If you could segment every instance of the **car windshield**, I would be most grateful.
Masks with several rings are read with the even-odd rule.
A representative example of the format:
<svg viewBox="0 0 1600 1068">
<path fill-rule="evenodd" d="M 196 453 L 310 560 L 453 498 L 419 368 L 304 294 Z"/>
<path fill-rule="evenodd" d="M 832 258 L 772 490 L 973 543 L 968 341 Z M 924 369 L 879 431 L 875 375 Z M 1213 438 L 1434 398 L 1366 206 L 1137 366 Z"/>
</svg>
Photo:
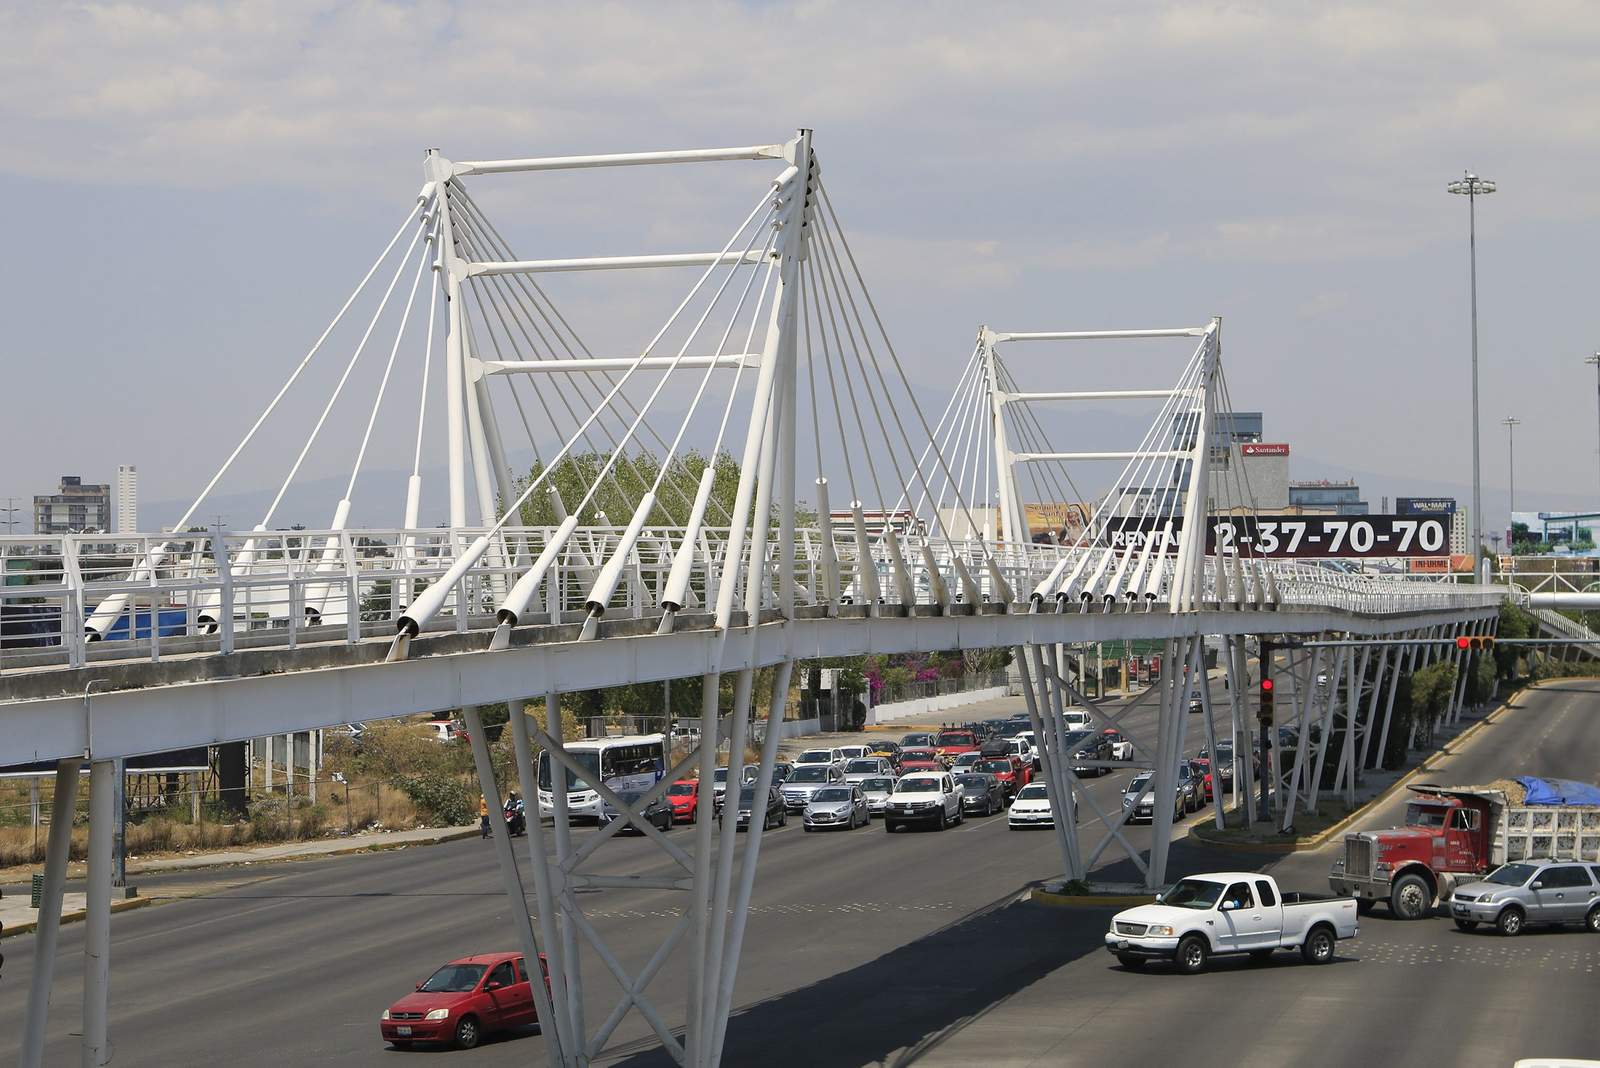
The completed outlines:
<svg viewBox="0 0 1600 1068">
<path fill-rule="evenodd" d="M 1005 773 L 1009 773 L 1013 770 L 1009 761 L 999 760 L 991 760 L 982 762 L 977 765 L 977 770 L 982 772 L 994 774 Z"/>
<path fill-rule="evenodd" d="M 813 799 L 820 802 L 836 802 L 849 800 L 851 795 L 848 789 L 841 787 L 829 787 L 816 792 Z"/>
<path fill-rule="evenodd" d="M 863 792 L 892 792 L 894 785 L 894 779 L 887 777 L 873 777 L 862 781 L 860 785 Z"/>
<path fill-rule="evenodd" d="M 977 774 L 957 776 L 956 781 L 964 790 L 979 792 L 985 792 L 988 787 L 989 780 L 986 776 Z"/>
<path fill-rule="evenodd" d="M 728 778 L 729 769 L 725 767 L 721 767 L 714 770 L 714 781 L 720 783 L 726 783 Z"/>
<path fill-rule="evenodd" d="M 1020 791 L 1017 796 L 1017 800 L 1022 800 L 1047 799 L 1048 795 L 1046 786 L 1041 783 L 1039 784 L 1031 784 Z"/>
<path fill-rule="evenodd" d="M 433 993 L 448 992 L 469 992 L 473 990 L 485 972 L 485 966 L 477 964 L 447 964 L 436 971 L 418 988 L 423 992 Z"/>
<path fill-rule="evenodd" d="M 976 739 L 971 731 L 948 731 L 940 733 L 937 740 L 938 745 L 943 746 L 976 744 Z"/>
<path fill-rule="evenodd" d="M 847 771 L 856 773 L 869 772 L 875 772 L 880 770 L 880 765 L 876 758 L 869 759 L 858 759 L 850 761 L 847 765 Z"/>
<path fill-rule="evenodd" d="M 821 766 L 798 767 L 787 781 L 796 783 L 819 782 L 828 782 L 828 768 Z"/>
<path fill-rule="evenodd" d="M 1413 803 L 1407 806 L 1406 825 L 1411 826 L 1433 828 L 1441 828 L 1445 826 L 1447 809 L 1442 806 Z"/>
<path fill-rule="evenodd" d="M 937 759 L 936 755 L 930 750 L 926 749 L 911 749 L 902 751 L 902 759 L 905 761 L 931 761 Z"/>
<path fill-rule="evenodd" d="M 833 758 L 831 752 L 827 750 L 810 750 L 802 753 L 797 759 L 797 763 L 808 764 L 831 763 Z"/>
<path fill-rule="evenodd" d="M 933 736 L 926 733 L 916 733 L 906 735 L 899 744 L 903 747 L 925 746 L 931 744 L 933 740 Z"/>
<path fill-rule="evenodd" d="M 1136 777 L 1130 782 L 1125 792 L 1130 793 L 1134 793 L 1145 789 L 1150 781 L 1150 775 L 1144 774 Z"/>
<path fill-rule="evenodd" d="M 934 778 L 906 778 L 899 783 L 898 792 L 936 792 L 939 788 L 939 781 Z"/>
<path fill-rule="evenodd" d="M 1512 863 L 1501 866 L 1488 876 L 1485 881 L 1499 885 L 1512 886 L 1522 886 L 1528 881 L 1537 869 L 1532 865 L 1520 863 Z"/>
<path fill-rule="evenodd" d="M 1182 879 L 1160 900 L 1162 904 L 1175 907 L 1202 910 L 1212 908 L 1224 889 L 1223 884 L 1193 879 Z"/>
<path fill-rule="evenodd" d="M 755 786 L 746 786 L 740 790 L 740 799 L 741 803 L 748 803 L 753 802 L 756 794 Z"/>
<path fill-rule="evenodd" d="M 676 796 L 682 796 L 693 795 L 696 791 L 696 784 L 689 782 L 674 783 L 669 789 L 668 794 Z"/>
</svg>

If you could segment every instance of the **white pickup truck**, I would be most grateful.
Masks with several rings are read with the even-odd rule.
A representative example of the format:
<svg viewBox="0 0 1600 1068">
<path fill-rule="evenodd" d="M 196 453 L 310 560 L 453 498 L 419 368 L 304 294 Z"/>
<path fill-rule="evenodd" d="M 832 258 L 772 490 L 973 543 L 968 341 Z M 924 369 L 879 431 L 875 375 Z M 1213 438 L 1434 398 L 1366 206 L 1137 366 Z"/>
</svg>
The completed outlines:
<svg viewBox="0 0 1600 1068">
<path fill-rule="evenodd" d="M 1202 970 L 1212 955 L 1245 954 L 1262 961 L 1277 950 L 1299 948 L 1306 963 L 1321 964 L 1333 960 L 1335 941 L 1358 935 L 1358 913 L 1353 899 L 1281 891 L 1273 877 L 1251 872 L 1223 872 L 1188 876 L 1157 897 L 1155 902 L 1115 914 L 1104 945 L 1126 967 L 1139 968 L 1148 960 L 1171 961 L 1180 971 L 1191 974 Z"/>
</svg>

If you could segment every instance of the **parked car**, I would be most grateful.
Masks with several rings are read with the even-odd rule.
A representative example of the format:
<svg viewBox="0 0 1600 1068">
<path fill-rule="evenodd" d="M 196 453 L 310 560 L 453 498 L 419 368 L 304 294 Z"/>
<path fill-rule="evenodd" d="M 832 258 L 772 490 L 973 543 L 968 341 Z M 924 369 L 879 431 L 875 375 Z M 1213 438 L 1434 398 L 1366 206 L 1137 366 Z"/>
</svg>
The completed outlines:
<svg viewBox="0 0 1600 1068">
<path fill-rule="evenodd" d="M 1600 866 L 1547 860 L 1535 860 L 1501 865 L 1483 880 L 1459 886 L 1450 898 L 1450 912 L 1458 929 L 1472 930 L 1482 923 L 1492 924 L 1502 935 L 1517 936 L 1529 925 L 1582 925 L 1590 931 L 1600 933 Z"/>
<path fill-rule="evenodd" d="M 1102 733 L 1111 744 L 1111 759 L 1122 761 L 1131 760 L 1134 755 L 1134 746 L 1132 741 L 1128 739 L 1119 731 L 1113 728 L 1107 728 Z"/>
<path fill-rule="evenodd" d="M 1353 899 L 1281 891 L 1273 877 L 1249 872 L 1223 872 L 1186 877 L 1157 897 L 1155 902 L 1115 914 L 1104 940 L 1107 949 L 1127 968 L 1138 968 L 1150 960 L 1171 961 L 1180 971 L 1191 974 L 1202 970 L 1211 956 L 1248 953 L 1255 959 L 1268 959 L 1277 949 L 1299 949 L 1306 963 L 1325 964 L 1334 958 L 1336 940 L 1355 938 L 1358 933 L 1357 911 Z"/>
<path fill-rule="evenodd" d="M 802 811 L 816 791 L 828 786 L 842 784 L 844 780 L 842 770 L 831 764 L 798 765 L 789 779 L 783 784 L 781 791 L 786 808 L 790 811 Z"/>
<path fill-rule="evenodd" d="M 469 956 L 446 963 L 382 1013 L 379 1026 L 383 1040 L 402 1050 L 416 1043 L 444 1043 L 467 1049 L 477 1046 L 485 1034 L 532 1025 L 539 1022 L 523 955 L 503 952 Z M 541 968 L 547 989 L 549 985 L 548 969 L 541 955 Z"/>
<path fill-rule="evenodd" d="M 1008 817 L 1008 827 L 1012 830 L 1040 827 L 1053 827 L 1055 817 L 1046 786 L 1043 782 L 1035 782 L 1021 789 L 1013 800 Z"/>
<path fill-rule="evenodd" d="M 972 751 L 958 755 L 951 764 L 949 769 L 953 775 L 958 775 L 970 773 L 976 770 L 976 765 L 988 758 L 980 751 Z"/>
<path fill-rule="evenodd" d="M 892 775 L 866 779 L 857 784 L 861 790 L 867 802 L 870 815 L 877 817 L 883 816 L 890 796 L 893 792 L 896 780 Z"/>
<path fill-rule="evenodd" d="M 1154 821 L 1155 801 L 1153 771 L 1143 771 L 1136 775 L 1125 788 L 1122 798 L 1122 807 L 1128 813 L 1126 822 Z M 1181 820 L 1186 810 L 1182 787 L 1176 783 L 1171 801 L 1174 821 Z"/>
<path fill-rule="evenodd" d="M 1066 751 L 1072 755 L 1074 761 L 1072 770 L 1077 774 L 1099 776 L 1110 772 L 1110 768 L 1089 763 L 1093 761 L 1108 762 L 1112 760 L 1110 743 L 1103 734 L 1084 730 L 1070 732 L 1065 738 Z"/>
<path fill-rule="evenodd" d="M 671 830 L 675 819 L 673 808 L 667 801 L 658 797 L 650 802 L 641 814 L 645 821 L 663 832 Z M 621 817 L 621 813 L 608 801 L 602 798 L 599 808 L 599 825 L 603 826 Z M 646 791 L 618 792 L 618 798 L 631 806 L 637 803 Z M 627 827 L 620 829 L 618 833 L 643 833 L 638 827 L 630 822 Z"/>
<path fill-rule="evenodd" d="M 978 751 L 980 747 L 980 741 L 976 732 L 970 729 L 960 728 L 941 730 L 935 739 L 934 746 L 947 763 L 951 762 L 962 753 Z"/>
<path fill-rule="evenodd" d="M 762 830 L 766 830 L 774 826 L 785 826 L 787 821 L 787 810 L 780 790 L 775 786 L 768 789 L 763 814 Z M 756 785 L 747 783 L 740 790 L 735 815 L 737 829 L 748 829 L 753 818 L 753 813 L 757 807 L 756 798 Z M 726 807 L 719 819 L 719 826 L 726 814 Z"/>
<path fill-rule="evenodd" d="M 999 784 L 1007 798 L 1012 797 L 1026 785 L 1028 780 L 1021 761 L 1013 756 L 982 760 L 973 770 L 994 777 Z"/>
<path fill-rule="evenodd" d="M 914 772 L 941 772 L 947 770 L 944 763 L 933 748 L 926 747 L 902 748 L 900 769 L 903 774 Z"/>
<path fill-rule="evenodd" d="M 426 725 L 431 734 L 432 739 L 443 744 L 448 744 L 462 739 L 466 736 L 458 724 L 452 718 L 429 721 Z"/>
<path fill-rule="evenodd" d="M 885 828 L 891 833 L 901 827 L 918 823 L 930 824 L 940 830 L 952 824 L 960 824 L 964 818 L 960 792 L 948 772 L 917 772 L 906 775 L 899 780 L 887 804 L 885 814 Z"/>
<path fill-rule="evenodd" d="M 852 829 L 869 824 L 871 820 L 870 810 L 860 787 L 854 784 L 843 784 L 823 787 L 813 794 L 803 811 L 803 827 L 806 832 L 822 829 Z"/>
<path fill-rule="evenodd" d="M 985 773 L 968 773 L 956 776 L 956 784 L 961 789 L 963 810 L 967 813 L 988 816 L 1005 810 L 1006 792 L 1002 784 L 994 775 Z"/>
<path fill-rule="evenodd" d="M 667 800 L 672 809 L 674 820 L 680 822 L 695 823 L 697 819 L 699 796 L 699 784 L 697 779 L 682 779 L 676 781 L 668 788 Z"/>
<path fill-rule="evenodd" d="M 881 757 L 864 757 L 850 760 L 845 764 L 844 775 L 846 782 L 857 783 L 866 779 L 893 774 L 893 769 L 888 760 Z"/>
<path fill-rule="evenodd" d="M 845 759 L 839 749 L 834 748 L 804 750 L 794 761 L 796 767 L 819 764 L 836 766 L 842 772 L 845 763 Z"/>
</svg>

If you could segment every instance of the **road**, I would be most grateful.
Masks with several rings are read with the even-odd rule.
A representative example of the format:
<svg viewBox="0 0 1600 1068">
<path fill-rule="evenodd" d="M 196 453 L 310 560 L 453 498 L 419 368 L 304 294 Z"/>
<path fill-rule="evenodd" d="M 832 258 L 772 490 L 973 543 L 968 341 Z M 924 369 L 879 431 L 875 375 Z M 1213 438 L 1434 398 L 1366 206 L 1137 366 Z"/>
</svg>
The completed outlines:
<svg viewBox="0 0 1600 1068">
<path fill-rule="evenodd" d="M 1407 924 L 1371 916 L 1335 965 L 1315 970 L 1284 959 L 1265 968 L 1224 962 L 1202 977 L 1123 972 L 1099 947 L 1108 912 L 1048 909 L 1018 900 L 1028 882 L 1060 873 L 1052 834 L 1009 832 L 999 816 L 947 831 L 886 835 L 880 827 L 827 835 L 803 834 L 795 821 L 765 840 L 727 1049 L 727 1064 L 1100 1064 L 1175 1055 L 1198 1065 L 1401 1063 L 1510 1064 L 1516 1055 L 1594 1053 L 1600 1038 L 1588 1006 L 1600 964 L 1600 943 L 1583 934 L 1530 934 L 1515 942 L 1458 932 L 1444 920 Z M 506 909 L 486 844 L 471 840 L 421 849 L 279 866 L 244 886 L 239 870 L 145 879 L 147 893 L 167 883 L 217 882 L 219 892 L 119 915 L 113 921 L 111 1032 L 119 1064 L 403 1064 L 377 1040 L 377 1012 L 434 966 L 452 956 L 511 945 Z M 1599 707 L 1600 684 L 1568 682 L 1536 691 L 1445 762 L 1439 777 L 1462 783 L 1519 771 L 1595 779 L 1600 747 L 1588 718 Z M 659 893 L 606 891 L 594 893 L 589 914 L 627 967 L 640 967 L 672 923 L 676 902 Z M 63 930 L 47 1062 L 75 1061 L 82 928 Z M 627 1018 L 602 1063 L 667 1064 L 639 1016 Z M 20 1020 L 32 959 L 28 940 L 9 940 L 0 1019 Z M 512 1037 L 451 1058 L 451 1063 L 499 1063 L 536 1057 L 543 1043 L 535 1034 Z M 1271 862 L 1267 868 L 1291 885 L 1320 889 L 1328 864 L 1327 850 Z M 1226 866 L 1258 867 L 1262 858 L 1227 857 L 1184 840 L 1172 848 L 1174 874 Z M 603 850 L 601 872 L 659 868 L 650 844 L 629 838 Z M 596 959 L 585 957 L 586 1009 L 592 1024 L 611 1010 L 616 990 Z M 683 995 L 664 980 L 651 988 L 667 1020 L 682 1018 Z M 1089 786 L 1115 802 L 1125 771 Z M 1153 711 L 1141 707 L 1128 721 L 1135 735 L 1153 727 Z M 15 1030 L 0 1034 L 0 1059 L 14 1058 Z M 1102 876 L 1131 876 L 1131 865 L 1119 860 Z M 1149 829 L 1133 828 L 1129 838 L 1144 845 Z"/>
</svg>

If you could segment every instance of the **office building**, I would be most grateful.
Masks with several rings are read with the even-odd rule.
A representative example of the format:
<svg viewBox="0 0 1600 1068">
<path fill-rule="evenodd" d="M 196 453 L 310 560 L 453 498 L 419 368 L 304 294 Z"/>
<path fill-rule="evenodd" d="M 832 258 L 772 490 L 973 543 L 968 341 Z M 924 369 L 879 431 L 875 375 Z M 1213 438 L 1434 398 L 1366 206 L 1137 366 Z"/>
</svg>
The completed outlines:
<svg viewBox="0 0 1600 1068">
<path fill-rule="evenodd" d="M 1312 514 L 1357 515 L 1368 514 L 1370 510 L 1368 502 L 1362 498 L 1360 488 L 1354 480 L 1339 481 L 1323 480 L 1289 482 L 1287 492 L 1290 511 Z"/>
<path fill-rule="evenodd" d="M 1277 512 L 1288 506 L 1288 467 L 1290 447 L 1286 442 L 1265 442 L 1263 412 L 1215 412 L 1209 442 L 1211 450 L 1209 474 L 1208 508 L 1223 512 L 1246 510 Z M 1194 422 L 1179 415 L 1173 419 L 1169 448 L 1176 450 L 1193 449 L 1195 442 Z M 1174 468 L 1174 486 L 1180 486 L 1188 476 L 1188 461 L 1179 461 Z"/>
<path fill-rule="evenodd" d="M 61 476 L 58 493 L 47 495 L 37 495 L 33 498 L 34 534 L 58 534 L 107 531 L 111 524 L 111 488 L 109 484 L 84 484 L 79 476 Z"/>
<path fill-rule="evenodd" d="M 138 479 L 136 466 L 130 465 L 119 465 L 116 480 L 116 499 L 115 532 L 121 534 L 133 533 L 138 531 Z"/>
</svg>

